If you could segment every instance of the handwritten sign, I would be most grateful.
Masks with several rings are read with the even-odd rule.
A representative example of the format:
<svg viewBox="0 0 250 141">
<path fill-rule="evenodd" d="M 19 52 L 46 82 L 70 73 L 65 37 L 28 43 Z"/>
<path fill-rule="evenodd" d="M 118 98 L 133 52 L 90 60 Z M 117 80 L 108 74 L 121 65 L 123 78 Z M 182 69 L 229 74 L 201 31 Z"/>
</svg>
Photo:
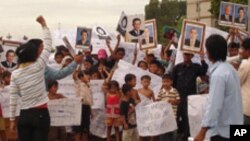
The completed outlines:
<svg viewBox="0 0 250 141">
<path fill-rule="evenodd" d="M 190 131 L 191 137 L 195 137 L 198 133 L 201 128 L 201 125 L 202 119 L 205 113 L 207 103 L 208 95 L 209 94 L 205 94 L 201 95 L 196 95 L 188 96 L 188 113 L 189 121 Z M 209 134 L 207 134 L 206 138 L 209 139 Z"/>
<path fill-rule="evenodd" d="M 136 88 L 140 88 L 142 87 L 140 81 L 141 76 L 145 75 L 149 75 L 151 78 L 151 83 L 150 87 L 154 92 L 156 98 L 158 94 L 162 85 L 162 79 L 158 76 L 135 66 L 125 61 L 121 60 L 120 60 L 118 64 L 118 68 L 116 69 L 112 78 L 112 80 L 115 80 L 119 82 L 120 86 L 121 86 L 125 83 L 124 79 L 125 75 L 129 73 L 133 74 L 137 77 L 136 81 Z"/>
<path fill-rule="evenodd" d="M 10 116 L 10 96 L 9 91 L 10 93 L 10 87 L 8 86 L 6 87 L 5 87 L 2 89 L 0 89 L 0 103 L 2 110 L 2 114 L 4 118 L 9 118 Z M 15 115 L 18 116 L 20 115 L 20 106 L 21 102 L 19 98 L 18 102 L 19 100 L 19 105 L 18 103 L 16 113 Z"/>
<path fill-rule="evenodd" d="M 66 77 L 66 78 L 59 80 L 58 81 L 59 86 L 58 89 L 58 93 L 62 94 L 63 95 L 68 98 L 76 98 L 76 93 L 75 84 L 73 79 L 71 75 L 69 76 Z"/>
<path fill-rule="evenodd" d="M 177 126 L 172 107 L 169 103 L 163 101 L 161 102 L 157 102 L 147 105 L 140 105 L 140 104 L 136 106 L 137 125 L 138 131 L 140 136 L 155 136 L 159 135 L 173 131 L 177 129 Z"/>
<path fill-rule="evenodd" d="M 101 138 L 105 138 L 107 137 L 106 134 L 107 128 L 106 130 L 105 119 L 105 110 L 99 109 L 94 109 L 96 110 L 92 110 L 93 116 L 92 120 L 91 118 L 90 128 L 90 132 L 94 135 Z"/>
<path fill-rule="evenodd" d="M 91 108 L 94 109 L 105 109 L 105 101 L 104 94 L 102 90 L 102 86 L 104 82 L 104 80 L 91 80 L 90 83 L 90 88 L 93 99 L 94 104 L 93 105 Z"/>
<path fill-rule="evenodd" d="M 81 121 L 81 103 L 80 99 L 73 99 L 63 98 L 65 99 L 52 100 L 48 102 L 48 107 L 50 115 L 51 123 L 52 126 L 65 126 L 80 125 Z"/>
</svg>

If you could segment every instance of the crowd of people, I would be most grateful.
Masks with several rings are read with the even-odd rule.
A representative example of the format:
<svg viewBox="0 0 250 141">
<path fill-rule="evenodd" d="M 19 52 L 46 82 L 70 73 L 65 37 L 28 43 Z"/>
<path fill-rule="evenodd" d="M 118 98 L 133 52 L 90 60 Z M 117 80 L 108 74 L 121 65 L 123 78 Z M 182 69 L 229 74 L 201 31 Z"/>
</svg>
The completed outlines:
<svg viewBox="0 0 250 141">
<path fill-rule="evenodd" d="M 207 131 L 211 131 L 211 141 L 220 141 L 229 140 L 229 127 L 233 124 L 250 124 L 250 102 L 249 98 L 250 90 L 250 64 L 249 60 L 250 54 L 250 38 L 242 39 L 238 42 L 234 42 L 234 38 L 228 42 L 228 40 L 219 35 L 212 35 L 208 37 L 205 44 L 207 54 L 201 53 L 200 58 L 200 63 L 195 63 L 191 61 L 195 54 L 187 51 L 183 51 L 183 62 L 175 65 L 175 61 L 178 44 L 170 40 L 168 45 L 163 46 L 159 59 L 149 51 L 145 51 L 145 56 L 143 60 L 137 60 L 137 49 L 135 49 L 133 62 L 130 62 L 135 66 L 158 76 L 162 78 L 162 86 L 158 94 L 154 94 L 154 92 L 150 86 L 152 78 L 148 75 L 144 75 L 139 78 L 134 74 L 129 73 L 124 76 L 124 85 L 120 85 L 117 81 L 112 79 L 113 74 L 117 69 L 119 60 L 123 59 L 126 53 L 124 48 L 119 47 L 121 40 L 121 36 L 117 35 L 117 44 L 113 49 L 109 41 L 105 42 L 109 52 L 101 48 L 96 55 L 91 54 L 91 49 L 88 51 L 80 52 L 73 57 L 64 45 L 56 47 L 56 51 L 53 55 L 54 61 L 60 68 L 59 70 L 47 65 L 53 49 L 52 44 L 52 40 L 49 29 L 45 20 L 42 16 L 38 16 L 37 21 L 42 27 L 44 35 L 44 39 L 32 39 L 18 47 L 16 51 L 11 50 L 6 53 L 7 61 L 1 61 L 0 69 L 1 85 L 0 89 L 9 88 L 10 106 L 10 119 L 0 118 L 0 141 L 12 140 L 29 141 L 65 141 L 70 139 L 65 127 L 56 127 L 50 126 L 50 118 L 47 103 L 51 100 L 66 98 L 63 94 L 57 92 L 59 87 L 58 80 L 70 75 L 74 81 L 75 89 L 75 96 L 81 99 L 81 125 L 72 127 L 73 141 L 88 141 L 91 134 L 90 129 L 90 125 L 92 114 L 93 97 L 90 90 L 89 82 L 92 80 L 104 80 L 102 88 L 105 98 L 105 109 L 106 113 L 105 122 L 107 129 L 107 141 L 112 141 L 111 132 L 113 127 L 115 131 L 114 141 L 187 141 L 190 136 L 190 131 L 188 115 L 188 96 L 199 94 L 209 94 L 207 109 L 202 122 L 202 128 L 195 138 L 195 141 L 203 141 Z M 135 106 L 140 103 L 153 103 L 151 102 L 164 101 L 170 103 L 172 106 L 178 127 L 179 128 L 175 131 L 157 136 L 143 137 L 139 136 L 137 128 Z M 14 116 L 17 110 L 18 105 L 21 109 L 19 117 Z M 138 78 L 142 87 L 138 89 L 135 88 Z M 207 55 L 210 62 L 210 66 L 205 60 L 205 55 Z M 15 55 L 17 58 L 17 63 L 13 62 Z M 236 35 L 230 34 L 229 39 Z M 169 49 L 172 44 L 174 48 Z M 19 106 L 19 99 L 22 101 Z"/>
</svg>

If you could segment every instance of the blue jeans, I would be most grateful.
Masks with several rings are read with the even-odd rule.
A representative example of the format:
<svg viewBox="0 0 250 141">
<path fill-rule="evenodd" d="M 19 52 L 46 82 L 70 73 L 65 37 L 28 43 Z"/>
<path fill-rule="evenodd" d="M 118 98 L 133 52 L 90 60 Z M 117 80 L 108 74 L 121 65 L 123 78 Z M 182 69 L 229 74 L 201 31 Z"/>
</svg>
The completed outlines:
<svg viewBox="0 0 250 141">
<path fill-rule="evenodd" d="M 49 113 L 47 108 L 38 109 L 36 108 L 30 108 L 32 109 L 22 110 L 21 111 L 18 123 L 18 134 L 20 141 L 48 141 L 48 137 L 50 125 L 50 118 Z"/>
</svg>

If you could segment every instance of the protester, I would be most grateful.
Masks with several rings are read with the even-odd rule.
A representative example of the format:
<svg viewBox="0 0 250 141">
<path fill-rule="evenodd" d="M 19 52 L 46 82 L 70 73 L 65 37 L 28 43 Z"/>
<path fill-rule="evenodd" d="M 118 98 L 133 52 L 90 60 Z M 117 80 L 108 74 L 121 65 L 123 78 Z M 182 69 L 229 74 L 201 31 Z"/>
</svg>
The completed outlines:
<svg viewBox="0 0 250 141">
<path fill-rule="evenodd" d="M 143 75 L 141 78 L 141 80 L 142 88 L 138 89 L 138 94 L 142 103 L 143 102 L 150 100 L 148 101 L 155 101 L 154 93 L 153 92 L 150 88 L 149 86 L 150 86 L 151 77 L 147 75 Z"/>
<path fill-rule="evenodd" d="M 138 94 L 138 91 L 135 89 L 134 88 L 136 85 L 136 76 L 133 74 L 129 74 L 131 73 L 127 74 L 126 73 L 124 80 L 125 80 L 125 84 L 127 84 L 132 87 L 132 97 L 134 100 L 137 105 L 140 101 L 140 98 Z"/>
<path fill-rule="evenodd" d="M 206 41 L 206 47 L 207 53 L 209 60 L 213 63 L 209 71 L 210 73 L 210 82 L 209 95 L 208 102 L 205 114 L 202 121 L 201 128 L 194 140 L 197 141 L 204 141 L 207 131 L 210 131 L 210 141 L 229 141 L 230 135 L 230 125 L 243 125 L 243 117 L 242 98 L 240 88 L 240 80 L 235 69 L 229 64 L 225 62 L 227 54 L 227 43 L 225 39 L 221 36 L 216 34 L 210 36 Z"/>
<path fill-rule="evenodd" d="M 52 42 L 50 32 L 47 26 L 45 19 L 41 16 L 37 17 L 37 22 L 42 26 L 44 33 L 44 46 L 41 39 L 32 39 L 40 42 L 40 45 L 38 46 L 30 42 L 26 43 L 22 45 L 16 50 L 16 54 L 18 58 L 19 68 L 12 73 L 10 87 L 10 126 L 11 132 L 15 132 L 15 128 L 16 124 L 15 119 L 15 114 L 17 109 L 18 99 L 21 98 L 21 111 L 19 120 L 18 125 L 18 133 L 20 141 L 48 141 L 48 136 L 50 124 L 50 118 L 49 113 L 47 107 L 48 98 L 46 92 L 45 86 L 44 73 L 46 66 L 46 62 L 48 61 L 50 53 L 52 49 Z"/>
</svg>

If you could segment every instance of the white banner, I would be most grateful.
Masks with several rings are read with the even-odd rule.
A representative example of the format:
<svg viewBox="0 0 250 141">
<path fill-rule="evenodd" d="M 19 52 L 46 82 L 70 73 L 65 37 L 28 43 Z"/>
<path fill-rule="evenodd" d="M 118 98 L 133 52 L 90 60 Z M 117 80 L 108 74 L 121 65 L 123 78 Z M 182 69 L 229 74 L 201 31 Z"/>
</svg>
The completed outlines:
<svg viewBox="0 0 250 141">
<path fill-rule="evenodd" d="M 112 78 L 112 80 L 114 80 L 118 81 L 120 86 L 121 86 L 125 83 L 124 79 L 126 74 L 130 73 L 135 75 L 136 77 L 136 88 L 142 88 L 140 80 L 141 76 L 145 75 L 149 75 L 151 78 L 151 83 L 150 87 L 154 92 L 155 97 L 157 97 L 158 94 L 162 85 L 162 81 L 161 77 L 158 76 L 135 66 L 125 61 L 121 60 L 120 60 L 118 64 L 118 68 L 116 69 Z"/>
<path fill-rule="evenodd" d="M 90 83 L 90 88 L 93 99 L 94 104 L 93 105 L 91 108 L 94 109 L 105 109 L 105 99 L 104 94 L 102 90 L 102 86 L 104 82 L 104 80 L 91 80 Z"/>
<path fill-rule="evenodd" d="M 201 128 L 201 125 L 202 119 L 205 113 L 207 103 L 208 95 L 209 94 L 205 94 L 201 95 L 194 95 L 188 96 L 188 113 L 189 121 L 190 131 L 191 137 L 195 137 L 198 133 Z M 207 134 L 206 137 L 209 141 L 209 134 Z"/>
<path fill-rule="evenodd" d="M 10 116 L 10 92 L 9 94 L 10 90 L 10 88 L 11 87 L 7 86 L 2 89 L 0 89 L 0 103 L 2 111 L 2 114 L 4 118 L 9 118 Z M 18 116 L 20 115 L 20 98 L 19 100 L 19 105 L 18 103 L 16 113 L 15 115 Z"/>
<path fill-rule="evenodd" d="M 58 93 L 62 94 L 63 95 L 68 98 L 76 98 L 76 92 L 75 83 L 72 77 L 72 75 L 67 76 L 66 78 L 59 80 L 58 81 L 59 86 L 58 87 Z"/>
<path fill-rule="evenodd" d="M 79 99 L 72 99 L 64 98 L 62 99 L 52 100 L 48 102 L 48 107 L 50 115 L 51 122 L 51 126 L 65 126 L 80 125 L 81 121 L 81 100 Z"/>
<path fill-rule="evenodd" d="M 94 109 L 96 110 L 92 110 L 93 116 L 92 120 L 91 118 L 90 128 L 90 132 L 94 135 L 101 138 L 105 138 L 107 137 L 106 134 L 107 128 L 106 130 L 105 119 L 105 110 L 101 109 Z"/>
<path fill-rule="evenodd" d="M 140 105 L 140 104 L 136 106 L 136 115 L 137 125 L 138 131 L 140 136 L 155 136 L 159 135 L 173 131 L 177 129 L 177 126 L 172 107 L 169 103 L 162 101 L 161 102 L 157 102 L 147 105 Z"/>
</svg>

